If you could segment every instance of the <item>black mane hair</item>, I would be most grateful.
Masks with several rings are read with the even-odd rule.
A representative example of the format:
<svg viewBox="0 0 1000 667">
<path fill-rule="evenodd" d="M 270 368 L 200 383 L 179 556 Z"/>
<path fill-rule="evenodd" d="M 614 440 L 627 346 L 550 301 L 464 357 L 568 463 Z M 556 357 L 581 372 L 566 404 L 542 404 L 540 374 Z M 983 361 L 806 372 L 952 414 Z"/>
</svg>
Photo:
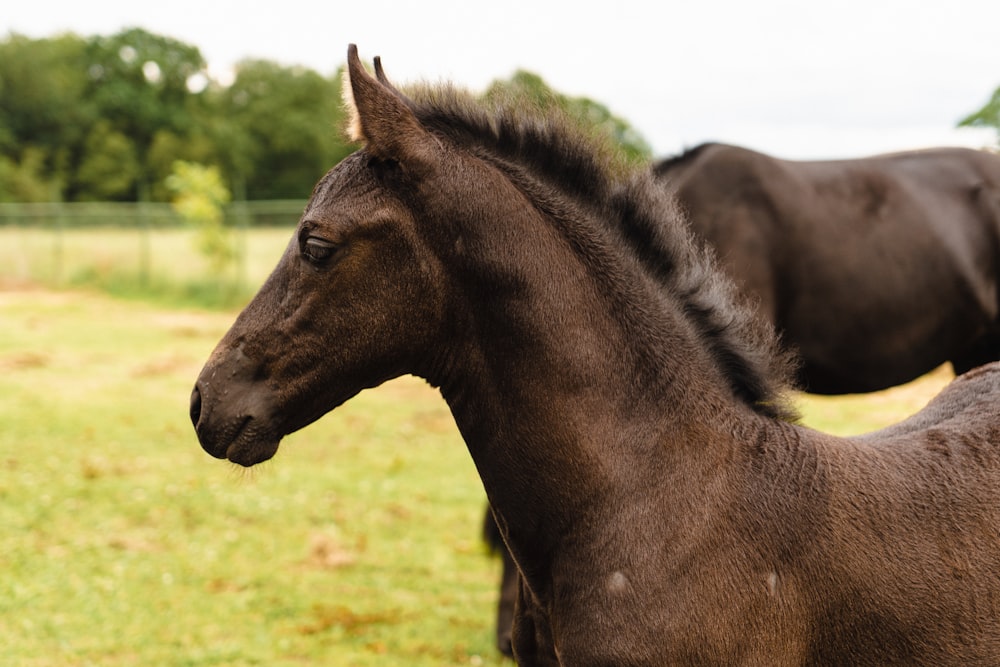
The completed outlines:
<svg viewBox="0 0 1000 667">
<path fill-rule="evenodd" d="M 408 103 L 423 126 L 444 140 L 494 162 L 501 168 L 515 164 L 518 175 L 527 173 L 535 182 L 571 198 L 574 206 L 582 207 L 604 223 L 606 233 L 681 303 L 681 307 L 712 354 L 735 395 L 761 414 L 786 419 L 796 418 L 783 396 L 793 371 L 792 357 L 781 350 L 772 327 L 738 296 L 730 281 L 717 269 L 709 251 L 696 248 L 684 218 L 664 188 L 656 183 L 648 166 L 629 164 L 606 136 L 598 136 L 567 115 L 539 109 L 521 100 L 508 98 L 487 103 L 449 85 L 407 88 Z"/>
</svg>

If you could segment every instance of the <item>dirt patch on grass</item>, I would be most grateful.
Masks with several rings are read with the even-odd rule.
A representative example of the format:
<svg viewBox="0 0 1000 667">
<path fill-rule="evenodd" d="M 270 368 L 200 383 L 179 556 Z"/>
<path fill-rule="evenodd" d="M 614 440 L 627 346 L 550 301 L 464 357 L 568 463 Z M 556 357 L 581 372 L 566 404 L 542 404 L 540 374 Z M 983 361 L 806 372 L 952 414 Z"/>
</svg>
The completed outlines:
<svg viewBox="0 0 1000 667">
<path fill-rule="evenodd" d="M 173 335 L 181 337 L 199 337 L 207 335 L 216 335 L 221 337 L 235 319 L 235 315 L 227 313 L 175 312 L 162 312 L 157 314 L 150 318 L 150 324 L 168 331 Z"/>
<path fill-rule="evenodd" d="M 48 367 L 51 363 L 51 356 L 44 353 L 32 351 L 24 351 L 6 355 L 0 357 L 0 371 L 16 371 Z"/>
<path fill-rule="evenodd" d="M 309 545 L 307 563 L 312 566 L 327 569 L 336 569 L 354 564 L 357 559 L 356 553 L 343 545 L 339 539 L 327 533 L 316 533 L 311 536 Z"/>
<path fill-rule="evenodd" d="M 150 360 L 132 369 L 131 376 L 137 379 L 156 377 L 176 372 L 185 371 L 195 374 L 204 360 L 196 360 L 186 356 L 170 355 Z"/>
<path fill-rule="evenodd" d="M 360 636 L 364 634 L 374 625 L 394 625 L 407 621 L 412 615 L 397 609 L 387 609 L 374 612 L 359 613 L 343 605 L 332 606 L 322 605 L 315 605 L 312 611 L 313 621 L 299 627 L 299 631 L 303 634 L 310 635 L 325 632 L 335 628 L 341 628 L 345 634 L 352 636 Z"/>
</svg>

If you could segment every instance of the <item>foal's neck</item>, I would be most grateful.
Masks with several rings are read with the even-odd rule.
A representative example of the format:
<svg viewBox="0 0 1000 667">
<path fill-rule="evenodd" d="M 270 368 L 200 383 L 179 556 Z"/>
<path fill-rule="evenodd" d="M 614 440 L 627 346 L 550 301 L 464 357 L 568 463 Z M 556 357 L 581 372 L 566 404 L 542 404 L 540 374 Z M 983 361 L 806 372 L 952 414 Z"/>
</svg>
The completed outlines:
<svg viewBox="0 0 1000 667">
<path fill-rule="evenodd" d="M 521 286 L 507 294 L 471 295 L 467 339 L 455 347 L 448 367 L 456 372 L 440 384 L 482 478 L 484 486 L 516 558 L 520 549 L 547 550 L 559 536 L 579 533 L 579 523 L 593 506 L 615 506 L 612 496 L 637 495 L 668 468 L 681 474 L 680 465 L 696 466 L 705 452 L 690 457 L 691 442 L 719 442 L 704 436 L 705 422 L 732 411 L 732 395 L 678 307 L 664 306 L 660 295 L 629 318 L 622 318 L 619 307 L 585 267 L 549 237 L 539 240 L 557 259 L 534 267 L 530 261 L 519 263 Z M 634 291 L 655 293 L 659 287 L 641 277 Z M 638 335 L 635 326 L 657 335 Z"/>
</svg>

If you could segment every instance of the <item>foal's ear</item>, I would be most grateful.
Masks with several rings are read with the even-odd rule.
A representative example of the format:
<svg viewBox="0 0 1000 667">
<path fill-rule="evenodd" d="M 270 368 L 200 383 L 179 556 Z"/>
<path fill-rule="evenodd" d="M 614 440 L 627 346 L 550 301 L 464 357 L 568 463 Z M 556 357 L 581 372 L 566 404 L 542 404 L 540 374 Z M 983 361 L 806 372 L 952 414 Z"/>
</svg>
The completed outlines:
<svg viewBox="0 0 1000 667">
<path fill-rule="evenodd" d="M 392 159 L 412 168 L 428 160 L 437 142 L 421 125 L 399 91 L 388 82 L 379 59 L 375 61 L 377 79 L 370 75 L 360 61 L 356 46 L 352 43 L 348 49 L 347 76 L 344 81 L 344 101 L 350 113 L 349 137 L 353 141 L 364 142 L 368 151 L 379 158 Z"/>
<path fill-rule="evenodd" d="M 389 80 L 382 66 L 381 59 L 379 56 L 375 56 L 374 61 L 374 68 L 377 81 L 394 92 L 400 94 L 398 90 Z"/>
</svg>

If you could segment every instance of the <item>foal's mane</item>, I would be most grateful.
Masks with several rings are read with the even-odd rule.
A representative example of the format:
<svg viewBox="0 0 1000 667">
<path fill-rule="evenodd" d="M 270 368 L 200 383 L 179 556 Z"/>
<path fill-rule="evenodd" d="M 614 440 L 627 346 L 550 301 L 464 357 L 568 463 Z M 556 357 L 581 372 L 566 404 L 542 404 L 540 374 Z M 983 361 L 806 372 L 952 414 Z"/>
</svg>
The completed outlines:
<svg viewBox="0 0 1000 667">
<path fill-rule="evenodd" d="M 715 266 L 714 258 L 694 244 L 685 220 L 673 200 L 653 178 L 647 165 L 629 165 L 607 137 L 585 130 L 581 124 L 565 114 L 542 109 L 515 98 L 495 99 L 487 104 L 447 84 L 407 88 L 407 102 L 424 128 L 506 170 L 516 179 L 527 178 L 571 200 L 573 206 L 594 213 L 587 218 L 603 221 L 605 231 L 625 254 L 677 298 L 700 338 L 707 346 L 735 395 L 762 414 L 789 419 L 795 416 L 782 397 L 792 371 L 791 357 L 781 351 L 774 331 L 749 305 L 740 301 L 732 285 Z"/>
</svg>

